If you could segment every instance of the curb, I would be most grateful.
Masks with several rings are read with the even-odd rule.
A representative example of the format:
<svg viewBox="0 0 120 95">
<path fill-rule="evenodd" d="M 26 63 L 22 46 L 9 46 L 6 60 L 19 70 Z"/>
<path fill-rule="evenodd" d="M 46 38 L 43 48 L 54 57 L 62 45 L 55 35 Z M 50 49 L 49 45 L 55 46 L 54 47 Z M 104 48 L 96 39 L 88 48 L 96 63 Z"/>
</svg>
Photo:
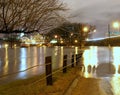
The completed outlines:
<svg viewBox="0 0 120 95">
<path fill-rule="evenodd" d="M 65 95 L 71 95 L 72 90 L 76 87 L 79 80 L 79 76 L 76 78 L 75 78 L 67 90 L 64 94 Z"/>
</svg>

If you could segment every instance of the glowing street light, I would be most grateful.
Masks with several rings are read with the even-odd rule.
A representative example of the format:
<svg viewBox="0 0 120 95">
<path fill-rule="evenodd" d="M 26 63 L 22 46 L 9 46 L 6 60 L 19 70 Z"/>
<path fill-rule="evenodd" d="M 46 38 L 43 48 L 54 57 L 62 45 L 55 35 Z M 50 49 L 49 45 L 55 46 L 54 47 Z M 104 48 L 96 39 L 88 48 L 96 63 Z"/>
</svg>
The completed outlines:
<svg viewBox="0 0 120 95">
<path fill-rule="evenodd" d="M 58 38 L 58 36 L 56 35 L 53 37 Z"/>
<path fill-rule="evenodd" d="M 118 29 L 120 26 L 119 22 L 115 21 L 117 22 L 113 22 L 113 28 L 114 28 Z"/>
<path fill-rule="evenodd" d="M 86 25 L 83 29 L 84 32 L 88 32 L 89 29 Z"/>
<path fill-rule="evenodd" d="M 69 34 L 72 36 L 73 36 L 73 33 Z"/>
<path fill-rule="evenodd" d="M 79 41 L 77 40 L 73 41 L 76 43 Z"/>
<path fill-rule="evenodd" d="M 93 32 L 96 32 L 98 30 L 94 29 Z"/>
<path fill-rule="evenodd" d="M 64 43 L 62 39 L 60 42 L 61 44 Z"/>
</svg>

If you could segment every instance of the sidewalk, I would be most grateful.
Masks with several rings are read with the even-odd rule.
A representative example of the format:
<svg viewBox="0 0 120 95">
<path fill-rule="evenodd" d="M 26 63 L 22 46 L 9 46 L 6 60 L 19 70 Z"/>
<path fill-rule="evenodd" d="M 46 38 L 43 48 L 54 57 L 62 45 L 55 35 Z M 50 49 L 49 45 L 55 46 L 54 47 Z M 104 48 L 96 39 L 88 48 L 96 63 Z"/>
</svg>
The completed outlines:
<svg viewBox="0 0 120 95">
<path fill-rule="evenodd" d="M 111 89 L 108 83 L 105 82 L 105 80 L 98 78 L 85 78 L 80 75 L 78 75 L 78 76 L 72 83 L 68 89 L 65 93 L 64 95 L 113 95 L 113 92 L 112 94 Z"/>
</svg>

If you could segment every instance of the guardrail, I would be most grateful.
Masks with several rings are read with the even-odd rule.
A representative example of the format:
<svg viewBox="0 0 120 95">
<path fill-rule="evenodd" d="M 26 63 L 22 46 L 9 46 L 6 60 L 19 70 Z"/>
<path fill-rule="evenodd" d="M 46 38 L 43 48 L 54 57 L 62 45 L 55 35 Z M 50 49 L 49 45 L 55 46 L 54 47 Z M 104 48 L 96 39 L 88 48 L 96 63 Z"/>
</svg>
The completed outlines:
<svg viewBox="0 0 120 95">
<path fill-rule="evenodd" d="M 71 60 L 71 64 L 67 64 L 67 55 L 64 55 L 63 58 L 63 67 L 60 69 L 58 69 L 58 71 L 61 70 L 62 68 L 63 73 L 66 73 L 67 71 L 67 67 L 70 66 L 73 68 L 74 67 L 78 65 L 80 61 L 81 56 L 82 58 L 82 53 L 74 55 L 72 55 Z M 45 68 L 46 74 L 46 84 L 48 85 L 52 85 L 53 84 L 52 75 L 52 63 L 51 58 L 52 60 L 51 56 L 49 56 L 45 58 L 45 60 L 46 68 L 45 66 L 46 70 Z M 54 72 L 53 71 L 53 73 L 54 73 Z"/>
</svg>

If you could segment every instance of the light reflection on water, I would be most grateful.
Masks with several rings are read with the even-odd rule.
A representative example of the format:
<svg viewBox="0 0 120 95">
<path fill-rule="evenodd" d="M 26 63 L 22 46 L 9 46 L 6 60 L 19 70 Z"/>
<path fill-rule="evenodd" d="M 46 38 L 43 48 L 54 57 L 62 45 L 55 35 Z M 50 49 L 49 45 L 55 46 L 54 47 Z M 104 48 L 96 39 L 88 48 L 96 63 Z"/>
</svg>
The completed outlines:
<svg viewBox="0 0 120 95">
<path fill-rule="evenodd" d="M 120 95 L 120 75 L 112 77 L 111 81 L 110 82 L 110 83 L 112 87 L 111 89 L 113 93 L 113 95 Z"/>
<path fill-rule="evenodd" d="M 53 68 L 51 69 L 56 69 L 62 67 L 63 63 L 63 55 L 67 54 L 69 59 L 69 56 L 70 58 L 72 54 L 78 53 L 78 48 L 73 47 L 72 49 L 70 46 L 70 48 L 55 46 L 57 47 L 38 47 L 40 48 L 36 47 L 20 48 L 16 48 L 12 49 L 7 47 L 5 48 L 1 48 L 1 52 L 4 54 L 0 55 L 0 76 L 8 75 L 9 76 L 4 77 L 3 79 L 7 81 L 9 80 L 9 77 L 12 77 L 11 79 L 19 79 L 26 78 L 43 73 L 45 72 L 45 67 L 44 65 L 45 61 L 45 57 L 47 56 L 51 56 L 52 58 L 52 66 Z M 71 60 L 68 60 L 68 64 L 69 64 Z M 1 81 L 0 81 L 1 84 L 3 82 Z M 22 72 L 19 72 L 20 71 Z M 20 73 L 17 73 L 18 72 Z M 14 75 L 11 75 L 12 74 Z M 10 74 L 10 76 L 9 75 Z"/>
<path fill-rule="evenodd" d="M 100 51 L 100 47 L 96 48 L 98 47 L 90 47 L 90 48 L 85 50 L 83 56 L 83 60 L 84 58 L 83 62 L 85 69 L 83 75 L 84 73 L 84 77 L 88 78 L 89 77 L 96 77 L 97 75 L 96 70 L 97 72 L 98 68 L 101 64 L 101 68 L 100 69 L 99 73 L 102 73 L 106 75 L 104 77 L 104 75 L 102 76 L 101 76 L 103 80 L 104 81 L 106 82 L 103 87 L 101 88 L 104 88 L 104 86 L 108 88 L 105 88 L 104 90 L 106 93 L 106 95 L 120 95 L 120 68 L 119 69 L 120 65 L 120 47 L 114 47 L 108 48 L 108 50 L 107 51 L 102 49 L 102 51 Z M 110 68 L 109 70 L 109 66 L 109 65 L 112 66 L 113 69 L 111 69 L 111 67 Z M 102 56 L 102 59 L 98 58 L 101 57 L 102 54 L 103 58 Z M 93 70 L 94 68 L 95 67 L 95 72 L 93 72 L 94 70 Z M 103 55 L 110 55 L 108 56 L 103 56 Z M 106 59 L 108 60 L 106 63 Z M 114 70 L 112 71 L 108 71 L 111 70 Z M 113 72 L 115 73 L 110 73 L 112 72 L 115 71 Z M 103 64 L 102 66 L 101 63 L 102 64 Z"/>
<path fill-rule="evenodd" d="M 6 46 L 5 51 L 5 63 L 4 70 L 4 74 L 8 73 L 8 60 L 9 62 L 8 57 L 8 48 Z"/>
<path fill-rule="evenodd" d="M 113 47 L 113 64 L 115 67 L 115 74 L 118 74 L 120 62 L 120 47 Z"/>
<path fill-rule="evenodd" d="M 78 54 L 78 47 L 75 47 L 75 54 Z"/>
<path fill-rule="evenodd" d="M 94 69 L 96 69 L 100 75 L 101 72 L 101 75 L 106 74 L 106 75 L 109 74 L 119 74 L 120 60 L 120 47 L 111 47 L 109 52 L 109 48 L 105 48 L 103 49 L 99 47 L 97 47 L 91 46 L 90 48 L 85 50 L 83 54 L 83 63 L 85 68 L 84 75 L 86 77 L 93 77 L 96 73 L 95 74 Z M 107 55 L 109 56 L 106 56 Z"/>
<path fill-rule="evenodd" d="M 83 54 L 83 63 L 85 68 L 84 75 L 86 77 L 91 77 L 94 75 L 92 74 L 96 74 L 94 72 L 94 68 L 96 68 L 98 63 L 96 62 L 98 62 L 97 55 L 97 47 L 92 47 L 91 45 L 90 49 L 86 49 Z"/>
<path fill-rule="evenodd" d="M 26 57 L 27 53 L 26 55 L 26 50 L 27 49 L 23 48 L 19 51 L 21 52 L 20 60 L 21 58 L 20 71 L 25 70 L 27 66 L 27 63 L 26 60 L 27 62 Z"/>
<path fill-rule="evenodd" d="M 10 51 L 7 47 L 3 50 L 5 54 L 1 55 L 0 54 L 1 59 L 1 63 L 3 67 L 2 66 L 0 74 L 3 75 L 1 74 L 11 73 L 24 70 L 33 66 L 40 65 L 44 64 L 45 60 L 44 61 L 45 56 L 49 56 L 50 55 L 52 56 L 53 68 L 53 69 L 55 68 L 62 67 L 63 57 L 63 55 L 67 54 L 69 59 L 70 57 L 71 59 L 71 55 L 74 54 L 78 54 L 79 48 L 77 47 L 72 48 L 58 47 L 50 48 L 44 47 L 36 48 L 38 47 L 26 48 L 19 48 L 21 49 L 15 48 L 12 52 L 14 53 L 10 54 Z M 85 67 L 84 76 L 88 78 L 89 77 L 96 77 L 97 75 L 96 71 L 101 64 L 103 64 L 104 61 L 105 63 L 105 64 L 109 64 L 109 54 L 108 48 L 104 47 L 91 47 L 87 49 L 86 48 L 83 54 L 83 63 Z M 110 49 L 112 53 L 110 56 L 111 59 L 112 57 L 112 63 L 115 68 L 115 76 L 111 78 L 110 85 L 111 83 L 112 88 L 115 92 L 113 93 L 117 93 L 118 91 L 117 89 L 120 83 L 119 84 L 120 78 L 119 74 L 120 56 L 120 47 L 114 47 Z M 27 71 L 28 72 L 22 72 L 20 73 L 15 77 L 20 78 L 27 78 L 27 76 L 33 75 L 33 76 L 44 72 L 45 71 L 44 66 L 39 66 L 32 69 Z M 101 72 L 106 70 L 107 68 L 104 66 L 103 66 L 104 68 L 101 67 Z M 68 60 L 68 62 L 69 64 L 71 60 Z M 2 60 L 2 56 L 4 55 L 3 59 Z M 116 94 L 114 95 L 118 95 L 120 94 Z M 108 63 L 106 63 L 107 61 Z M 3 68 L 3 72 L 2 70 Z"/>
<path fill-rule="evenodd" d="M 61 53 L 59 62 L 59 64 L 60 62 L 59 67 L 62 67 L 63 63 L 64 50 L 63 47 L 60 47 L 60 55 Z"/>
<path fill-rule="evenodd" d="M 120 95 L 120 76 L 119 72 L 120 60 L 120 47 L 114 47 L 112 48 L 113 54 L 113 64 L 115 67 L 115 74 L 112 78 L 110 82 L 110 83 L 112 87 L 112 89 L 111 89 L 113 93 L 113 95 Z"/>
</svg>

